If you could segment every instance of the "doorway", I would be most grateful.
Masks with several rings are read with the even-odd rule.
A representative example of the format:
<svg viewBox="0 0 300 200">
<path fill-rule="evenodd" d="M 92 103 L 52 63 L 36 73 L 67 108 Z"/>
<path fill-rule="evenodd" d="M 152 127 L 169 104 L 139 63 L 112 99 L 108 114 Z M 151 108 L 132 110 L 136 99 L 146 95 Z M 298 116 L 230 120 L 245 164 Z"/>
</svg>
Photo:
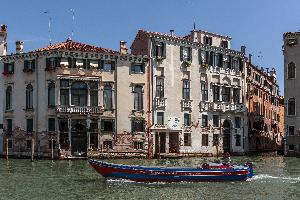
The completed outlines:
<svg viewBox="0 0 300 200">
<path fill-rule="evenodd" d="M 163 153 L 166 153 L 165 149 L 166 147 L 166 133 L 164 132 L 159 132 L 161 133 L 156 133 L 155 136 L 155 154 L 156 156 Z"/>
<path fill-rule="evenodd" d="M 170 132 L 169 137 L 169 153 L 179 153 L 179 133 L 177 132 Z"/>
<path fill-rule="evenodd" d="M 71 151 L 72 155 L 77 156 L 86 156 L 87 154 L 87 136 L 86 125 L 86 121 L 84 120 L 72 120 L 72 126 L 71 145 Z"/>
<path fill-rule="evenodd" d="M 223 148 L 224 152 L 230 152 L 231 148 L 230 150 L 231 142 L 231 123 L 226 119 L 223 123 Z"/>
</svg>

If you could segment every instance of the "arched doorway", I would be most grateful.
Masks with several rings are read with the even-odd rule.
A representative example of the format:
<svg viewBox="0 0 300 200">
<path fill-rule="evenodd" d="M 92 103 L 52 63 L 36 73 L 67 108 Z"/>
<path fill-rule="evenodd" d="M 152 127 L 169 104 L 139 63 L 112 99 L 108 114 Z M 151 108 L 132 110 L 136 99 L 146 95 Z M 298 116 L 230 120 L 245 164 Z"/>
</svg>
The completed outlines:
<svg viewBox="0 0 300 200">
<path fill-rule="evenodd" d="M 230 149 L 231 143 L 231 124 L 229 120 L 227 118 L 223 123 L 223 148 L 224 152 L 230 152 L 231 148 Z"/>
<path fill-rule="evenodd" d="M 87 135 L 86 124 L 86 120 L 82 119 L 72 119 L 72 134 L 71 139 L 72 155 L 77 156 L 86 156 L 87 150 Z"/>
</svg>

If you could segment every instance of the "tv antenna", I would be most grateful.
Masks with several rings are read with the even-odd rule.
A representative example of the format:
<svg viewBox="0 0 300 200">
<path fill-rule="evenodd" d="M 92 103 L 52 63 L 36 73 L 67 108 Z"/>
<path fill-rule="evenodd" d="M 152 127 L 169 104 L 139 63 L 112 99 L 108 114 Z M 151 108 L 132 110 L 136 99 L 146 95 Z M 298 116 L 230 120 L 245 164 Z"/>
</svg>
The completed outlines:
<svg viewBox="0 0 300 200">
<path fill-rule="evenodd" d="M 44 10 L 44 15 L 45 13 L 48 17 L 48 31 L 49 43 L 51 46 L 52 42 L 51 34 L 51 30 L 52 16 L 51 18 L 50 13 L 47 9 L 45 12 Z"/>
<path fill-rule="evenodd" d="M 75 9 L 71 8 L 70 11 L 72 15 L 72 28 L 71 35 L 71 39 L 73 39 L 74 35 L 75 20 Z"/>
</svg>

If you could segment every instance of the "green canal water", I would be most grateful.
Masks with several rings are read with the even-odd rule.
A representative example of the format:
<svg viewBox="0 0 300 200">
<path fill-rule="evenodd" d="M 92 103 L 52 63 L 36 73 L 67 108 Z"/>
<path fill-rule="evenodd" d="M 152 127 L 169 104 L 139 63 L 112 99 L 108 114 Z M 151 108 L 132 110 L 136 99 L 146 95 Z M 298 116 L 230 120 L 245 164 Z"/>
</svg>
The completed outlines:
<svg viewBox="0 0 300 200">
<path fill-rule="evenodd" d="M 238 162 L 253 161 L 255 165 L 255 171 L 256 175 L 253 179 L 244 182 L 210 183 L 184 183 L 166 184 L 158 183 L 152 184 L 136 183 L 112 180 L 107 181 L 93 170 L 85 160 L 67 161 L 58 161 L 40 160 L 36 161 L 11 159 L 8 161 L 0 158 L 0 199 L 6 200 L 13 199 L 84 199 L 166 199 L 240 199 L 300 199 L 300 158 L 271 157 L 232 157 L 234 163 Z M 170 166 L 196 166 L 210 158 L 186 158 L 184 159 L 160 160 L 126 159 L 128 160 L 108 160 L 115 163 L 132 164 Z"/>
</svg>

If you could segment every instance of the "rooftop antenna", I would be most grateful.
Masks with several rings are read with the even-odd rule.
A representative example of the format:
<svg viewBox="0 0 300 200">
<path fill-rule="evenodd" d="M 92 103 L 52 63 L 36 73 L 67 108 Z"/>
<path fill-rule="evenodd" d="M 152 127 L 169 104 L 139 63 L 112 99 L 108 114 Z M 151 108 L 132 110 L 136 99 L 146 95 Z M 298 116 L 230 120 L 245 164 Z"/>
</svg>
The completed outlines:
<svg viewBox="0 0 300 200">
<path fill-rule="evenodd" d="M 47 9 L 45 12 L 44 10 L 44 14 L 48 15 L 48 31 L 49 43 L 51 46 L 52 42 L 51 34 L 51 30 L 52 16 L 51 18 L 50 13 Z"/>
<path fill-rule="evenodd" d="M 75 9 L 71 8 L 70 11 L 72 15 L 72 26 L 71 39 L 73 39 L 74 35 L 75 20 Z"/>
</svg>

